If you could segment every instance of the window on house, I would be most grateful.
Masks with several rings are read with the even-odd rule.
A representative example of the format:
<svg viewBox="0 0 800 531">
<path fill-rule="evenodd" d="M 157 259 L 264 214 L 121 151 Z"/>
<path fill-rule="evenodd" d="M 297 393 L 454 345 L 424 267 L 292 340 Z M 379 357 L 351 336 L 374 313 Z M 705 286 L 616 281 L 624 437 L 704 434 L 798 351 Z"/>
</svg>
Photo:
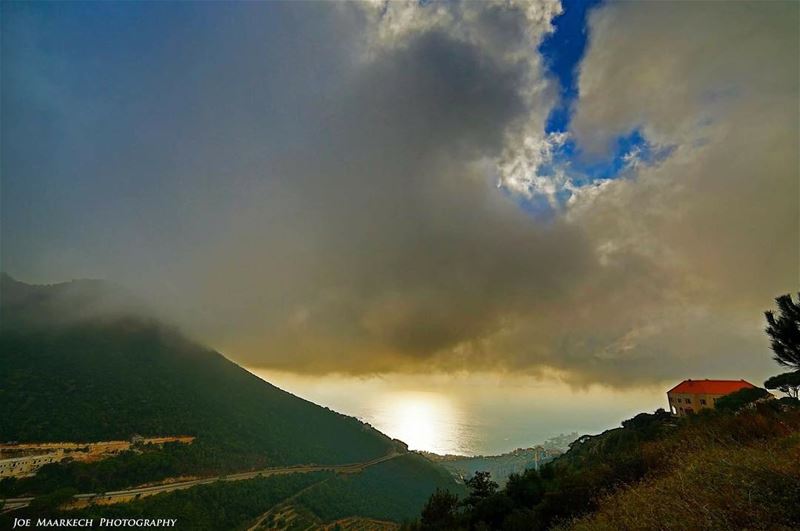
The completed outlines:
<svg viewBox="0 0 800 531">
<path fill-rule="evenodd" d="M 702 405 L 706 405 L 706 400 L 704 399 L 700 399 L 700 404 Z"/>
<path fill-rule="evenodd" d="M 685 399 L 687 404 L 691 404 L 691 402 L 692 404 L 691 399 L 687 398 L 688 399 Z"/>
<path fill-rule="evenodd" d="M 679 397 L 677 400 L 678 403 L 681 403 L 682 401 Z"/>
</svg>

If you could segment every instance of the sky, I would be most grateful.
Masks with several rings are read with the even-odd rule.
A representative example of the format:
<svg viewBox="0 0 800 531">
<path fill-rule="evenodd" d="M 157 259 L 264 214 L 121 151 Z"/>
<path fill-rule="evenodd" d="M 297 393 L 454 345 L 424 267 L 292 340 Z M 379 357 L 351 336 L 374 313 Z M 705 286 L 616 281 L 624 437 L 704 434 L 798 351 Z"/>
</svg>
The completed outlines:
<svg viewBox="0 0 800 531">
<path fill-rule="evenodd" d="M 247 367 L 296 375 L 358 377 L 393 374 L 494 373 L 553 380 L 578 389 L 599 384 L 613 390 L 652 386 L 689 377 L 764 378 L 773 372 L 762 316 L 777 296 L 800 287 L 798 159 L 798 4 L 794 2 L 372 2 L 168 3 L 3 2 L 2 7 L 1 268 L 19 280 L 44 284 L 76 278 L 107 278 L 128 287 L 165 317 Z"/>
</svg>

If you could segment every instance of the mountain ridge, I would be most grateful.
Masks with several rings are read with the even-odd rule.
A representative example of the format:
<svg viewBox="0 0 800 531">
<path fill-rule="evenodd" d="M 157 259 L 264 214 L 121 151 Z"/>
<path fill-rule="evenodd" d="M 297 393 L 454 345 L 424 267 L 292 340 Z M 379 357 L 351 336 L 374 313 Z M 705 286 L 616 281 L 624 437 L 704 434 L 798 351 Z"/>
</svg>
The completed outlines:
<svg viewBox="0 0 800 531">
<path fill-rule="evenodd" d="M 99 313 L 113 297 L 106 297 L 104 281 L 81 281 L 44 286 L 32 286 L 3 275 L 0 303 L 4 323 L 0 327 L 0 409 L 0 432 L 5 440 L 31 441 L 98 440 L 125 439 L 134 435 L 198 435 L 199 441 L 230 447 L 240 446 L 238 454 L 267 453 L 275 464 L 354 462 L 374 458 L 400 446 L 388 437 L 358 420 L 304 400 L 265 381 L 216 352 L 186 338 L 177 329 L 138 313 Z M 54 310 L 62 310 L 67 303 L 73 306 L 71 319 L 51 315 Z M 272 464 L 260 458 L 243 460 L 252 467 Z M 95 306 L 86 312 L 80 305 Z"/>
<path fill-rule="evenodd" d="M 134 444 L 129 450 L 96 462 L 66 461 L 42 466 L 34 476 L 0 480 L 0 498 L 37 497 L 21 514 L 136 515 L 179 510 L 186 529 L 217 529 L 233 521 L 240 525 L 270 509 L 277 495 L 292 496 L 296 488 L 313 486 L 313 497 L 303 500 L 321 522 L 361 516 L 399 521 L 417 513 L 430 493 L 439 488 L 462 489 L 444 469 L 359 420 L 308 401 L 270 384 L 219 353 L 184 336 L 177 328 L 161 322 L 132 305 L 118 292 L 108 295 L 105 281 L 81 281 L 45 286 L 32 286 L 5 276 L 0 281 L 0 441 L 84 442 L 172 435 L 194 436 L 192 443 Z M 76 512 L 63 504 L 75 493 L 103 493 L 186 477 L 229 477 L 237 473 L 312 464 L 330 470 L 311 483 L 298 479 L 302 472 L 230 482 L 224 481 L 110 506 L 92 505 Z M 397 453 L 397 457 L 359 471 L 333 474 L 334 466 L 373 462 Z"/>
</svg>

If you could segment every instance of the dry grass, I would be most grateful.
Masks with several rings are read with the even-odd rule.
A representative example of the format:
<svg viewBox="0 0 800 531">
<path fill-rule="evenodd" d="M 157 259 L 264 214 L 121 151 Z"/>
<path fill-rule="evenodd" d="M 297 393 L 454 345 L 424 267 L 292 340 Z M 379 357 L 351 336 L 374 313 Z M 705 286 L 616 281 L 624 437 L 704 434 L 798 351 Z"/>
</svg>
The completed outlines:
<svg viewBox="0 0 800 531">
<path fill-rule="evenodd" d="M 601 499 L 599 509 L 591 515 L 572 522 L 565 528 L 574 530 L 663 529 L 796 529 L 800 518 L 800 432 L 794 431 L 793 426 L 759 426 L 765 430 L 747 432 L 749 422 L 762 423 L 758 418 L 742 418 L 743 424 L 734 431 L 719 431 L 727 434 L 709 443 L 708 432 L 694 439 L 689 431 L 686 441 L 669 441 L 650 449 L 652 460 L 660 462 L 663 473 L 650 476 L 638 484 L 615 492 Z"/>
</svg>

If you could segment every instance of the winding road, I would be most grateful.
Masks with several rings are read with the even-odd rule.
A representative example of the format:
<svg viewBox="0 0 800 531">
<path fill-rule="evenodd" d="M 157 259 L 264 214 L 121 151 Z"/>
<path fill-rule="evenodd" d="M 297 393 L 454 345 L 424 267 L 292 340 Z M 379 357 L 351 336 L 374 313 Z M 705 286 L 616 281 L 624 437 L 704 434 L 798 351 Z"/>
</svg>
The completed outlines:
<svg viewBox="0 0 800 531">
<path fill-rule="evenodd" d="M 189 488 L 199 485 L 208 484 L 220 481 L 236 481 L 276 475 L 325 471 L 331 471 L 343 474 L 359 473 L 366 468 L 397 457 L 404 454 L 394 452 L 384 456 L 364 462 L 340 465 L 300 465 L 285 467 L 268 468 L 257 470 L 237 473 L 155 485 L 132 488 L 132 489 L 99 493 L 83 493 L 75 495 L 72 499 L 96 503 L 100 502 L 109 503 L 120 503 L 135 497 L 142 497 Z M 23 497 L 19 498 L 6 498 L 2 507 L 2 513 L 26 507 L 33 501 L 35 497 Z"/>
</svg>

